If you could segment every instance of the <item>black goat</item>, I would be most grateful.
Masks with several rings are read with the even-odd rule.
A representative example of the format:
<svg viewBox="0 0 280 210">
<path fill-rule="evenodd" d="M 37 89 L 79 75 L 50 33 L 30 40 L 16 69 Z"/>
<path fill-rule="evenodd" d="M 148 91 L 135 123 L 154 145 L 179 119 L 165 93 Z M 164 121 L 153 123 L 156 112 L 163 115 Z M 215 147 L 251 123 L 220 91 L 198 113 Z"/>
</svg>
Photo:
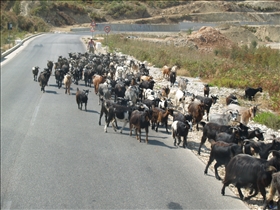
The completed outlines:
<svg viewBox="0 0 280 210">
<path fill-rule="evenodd" d="M 61 88 L 62 86 L 62 82 L 64 78 L 65 74 L 63 70 L 59 69 L 56 69 L 54 73 L 55 75 L 56 82 L 58 86 L 58 88 Z"/>
<path fill-rule="evenodd" d="M 273 151 L 273 157 L 269 160 L 259 159 L 246 154 L 241 154 L 237 155 L 231 159 L 226 168 L 226 171 L 222 189 L 220 194 L 225 195 L 225 188 L 230 184 L 234 184 L 238 191 L 241 200 L 248 200 L 253 197 L 257 195 L 259 191 L 260 191 L 264 201 L 266 200 L 266 192 L 265 188 L 271 183 L 272 177 L 272 173 L 280 169 L 280 155 L 279 151 Z M 252 194 L 244 198 L 244 195 L 242 193 L 241 188 L 245 188 L 250 186 Z"/>
<path fill-rule="evenodd" d="M 268 157 L 270 152 L 274 150 L 280 150 L 280 138 L 274 138 L 271 143 L 257 142 L 253 140 L 245 140 L 244 143 L 245 143 L 244 148 L 245 153 L 249 155 L 253 155 L 254 153 L 259 154 L 260 158 L 266 160 Z"/>
<path fill-rule="evenodd" d="M 87 106 L 88 96 L 89 90 L 85 90 L 81 91 L 77 88 L 76 96 L 76 100 L 78 107 L 78 109 L 82 110 L 83 102 L 85 105 L 85 109 L 87 112 Z"/>
<path fill-rule="evenodd" d="M 209 121 L 209 115 L 210 109 L 213 103 L 214 104 L 215 104 L 219 98 L 218 97 L 217 95 L 211 95 L 211 97 L 205 97 L 197 95 L 195 95 L 197 96 L 193 95 L 193 100 L 197 99 L 201 101 L 201 104 L 202 102 L 205 106 L 204 107 L 206 111 L 207 117 L 207 121 Z"/>
<path fill-rule="evenodd" d="M 207 138 L 210 139 L 216 139 L 216 135 L 219 133 L 224 132 L 230 134 L 232 134 L 236 128 L 239 132 L 239 136 L 248 136 L 248 127 L 241 123 L 238 126 L 234 127 L 226 125 L 222 125 L 215 123 L 213 123 L 209 122 L 203 126 L 203 133 L 198 151 L 199 156 L 200 155 L 200 151 L 202 146 L 205 142 Z"/>
<path fill-rule="evenodd" d="M 45 92 L 45 87 L 48 83 L 50 75 L 51 75 L 51 71 L 47 68 L 45 68 L 44 71 L 42 71 L 39 75 L 38 80 L 39 84 L 41 87 L 41 91 Z"/>
<path fill-rule="evenodd" d="M 253 130 L 249 130 L 248 133 L 247 139 L 252 139 L 256 137 L 257 139 L 263 141 L 264 139 L 263 133 L 265 133 L 259 128 L 254 128 Z"/>
<path fill-rule="evenodd" d="M 204 96 L 205 97 L 209 97 L 210 89 L 208 84 L 204 84 L 204 90 L 203 88 Z"/>
<path fill-rule="evenodd" d="M 172 72 L 171 70 L 170 75 L 170 85 L 171 87 L 175 85 L 174 84 L 176 81 L 176 72 Z"/>
<path fill-rule="evenodd" d="M 180 112 L 176 112 L 174 111 L 171 115 L 173 118 L 173 122 L 176 121 L 180 121 L 184 123 L 188 123 L 190 126 L 190 130 L 192 130 L 192 124 L 193 118 L 191 114 L 183 114 Z"/>
<path fill-rule="evenodd" d="M 232 157 L 234 157 L 234 156 L 242 153 L 243 145 L 239 145 L 234 143 L 218 142 L 216 142 L 212 139 L 210 139 L 211 146 L 211 150 L 209 158 L 209 160 L 204 171 L 204 174 L 207 174 L 208 170 L 209 167 L 214 160 L 216 161 L 215 166 L 214 164 L 215 174 L 216 179 L 221 180 L 221 178 L 218 173 L 218 167 L 224 165 L 226 167 Z"/>
<path fill-rule="evenodd" d="M 255 95 L 257 92 L 262 92 L 262 90 L 263 92 L 262 87 L 259 87 L 255 89 L 255 88 L 246 87 L 245 92 L 245 98 L 249 99 L 251 101 L 253 100 Z"/>
<path fill-rule="evenodd" d="M 33 80 L 36 81 L 37 81 L 37 79 L 39 71 L 39 67 L 38 66 L 34 66 L 32 69 L 33 76 Z"/>
</svg>

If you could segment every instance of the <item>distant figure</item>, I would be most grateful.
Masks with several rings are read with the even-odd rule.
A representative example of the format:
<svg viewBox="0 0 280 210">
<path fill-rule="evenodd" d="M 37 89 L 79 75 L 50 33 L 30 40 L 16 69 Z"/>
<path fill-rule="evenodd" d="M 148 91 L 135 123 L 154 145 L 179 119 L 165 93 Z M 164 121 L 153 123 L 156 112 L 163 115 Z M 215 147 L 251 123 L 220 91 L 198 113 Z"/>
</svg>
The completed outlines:
<svg viewBox="0 0 280 210">
<path fill-rule="evenodd" d="M 88 43 L 88 49 L 90 53 L 94 53 L 95 47 L 95 43 L 92 38 L 91 38 L 89 42 Z"/>
</svg>

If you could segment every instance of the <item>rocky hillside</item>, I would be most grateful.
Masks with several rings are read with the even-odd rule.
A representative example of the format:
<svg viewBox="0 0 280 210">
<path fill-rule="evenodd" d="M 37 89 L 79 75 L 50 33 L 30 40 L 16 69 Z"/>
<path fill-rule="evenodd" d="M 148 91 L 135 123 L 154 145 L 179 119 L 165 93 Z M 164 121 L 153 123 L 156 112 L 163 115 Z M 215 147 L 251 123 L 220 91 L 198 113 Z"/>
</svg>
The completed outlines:
<svg viewBox="0 0 280 210">
<path fill-rule="evenodd" d="M 97 22 L 119 23 L 152 24 L 172 24 L 185 21 L 202 22 L 218 22 L 220 32 L 232 41 L 240 44 L 249 43 L 256 41 L 259 43 L 280 42 L 280 1 L 194 1 L 148 1 L 144 0 L 138 1 L 97 1 L 91 0 L 69 1 L 42 1 L 34 0 L 32 1 L 1 1 L 1 33 L 3 36 L 1 39 L 1 48 L 3 43 L 8 41 L 3 38 L 8 37 L 7 22 L 12 23 L 14 32 L 16 29 L 19 33 L 23 31 L 34 32 L 55 30 L 58 27 L 75 27 L 80 26 L 89 27 L 89 23 L 93 20 Z M 240 27 L 239 22 L 253 22 L 257 24 L 253 26 Z"/>
<path fill-rule="evenodd" d="M 152 23 L 156 24 L 173 23 L 177 23 L 181 21 L 218 22 L 223 22 L 227 21 L 234 22 L 246 21 L 251 22 L 269 22 L 275 25 L 279 24 L 280 16 L 280 1 L 144 1 L 98 1 L 88 0 L 86 1 L 1 1 L 1 15 L 2 11 L 14 13 L 18 16 L 34 16 L 39 17 L 52 26 L 58 26 L 88 23 L 93 19 L 98 22 L 109 22 L 114 23 L 118 22 L 135 23 Z M 4 22 L 10 18 L 3 18 Z"/>
</svg>

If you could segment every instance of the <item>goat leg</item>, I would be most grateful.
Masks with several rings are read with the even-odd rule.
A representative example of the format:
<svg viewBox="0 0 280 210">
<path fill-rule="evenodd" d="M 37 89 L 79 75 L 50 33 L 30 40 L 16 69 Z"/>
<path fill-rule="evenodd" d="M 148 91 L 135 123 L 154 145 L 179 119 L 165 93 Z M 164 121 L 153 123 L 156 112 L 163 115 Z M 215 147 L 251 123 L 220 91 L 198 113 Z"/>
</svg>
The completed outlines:
<svg viewBox="0 0 280 210">
<path fill-rule="evenodd" d="M 245 201 L 244 196 L 242 192 L 240 187 L 238 186 L 236 186 L 239 194 L 240 199 L 243 200 L 244 199 Z"/>
<path fill-rule="evenodd" d="M 145 128 L 146 136 L 146 143 L 148 143 L 148 127 Z"/>
<path fill-rule="evenodd" d="M 177 146 L 179 146 L 181 142 L 181 138 L 178 134 L 177 138 L 178 136 L 178 141 Z"/>
<path fill-rule="evenodd" d="M 139 142 L 141 142 L 141 126 L 139 129 Z"/>
<path fill-rule="evenodd" d="M 169 134 L 168 128 L 168 124 L 166 119 L 165 125 L 167 134 Z"/>
<path fill-rule="evenodd" d="M 216 162 L 216 164 L 214 166 L 215 172 L 215 176 L 217 180 L 221 180 L 221 178 L 218 173 L 218 167 L 221 165 Z"/>
</svg>

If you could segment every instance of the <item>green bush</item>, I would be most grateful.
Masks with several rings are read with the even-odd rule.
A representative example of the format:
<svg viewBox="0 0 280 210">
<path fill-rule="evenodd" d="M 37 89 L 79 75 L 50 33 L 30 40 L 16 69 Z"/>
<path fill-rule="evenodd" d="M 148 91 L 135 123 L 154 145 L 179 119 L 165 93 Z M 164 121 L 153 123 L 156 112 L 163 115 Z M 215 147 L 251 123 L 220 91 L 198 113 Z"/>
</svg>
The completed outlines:
<svg viewBox="0 0 280 210">
<path fill-rule="evenodd" d="M 273 129 L 278 130 L 280 129 L 280 116 L 278 116 L 270 112 L 262 112 L 258 114 L 257 114 L 254 119 L 255 122 L 266 125 L 268 127 Z"/>
</svg>

